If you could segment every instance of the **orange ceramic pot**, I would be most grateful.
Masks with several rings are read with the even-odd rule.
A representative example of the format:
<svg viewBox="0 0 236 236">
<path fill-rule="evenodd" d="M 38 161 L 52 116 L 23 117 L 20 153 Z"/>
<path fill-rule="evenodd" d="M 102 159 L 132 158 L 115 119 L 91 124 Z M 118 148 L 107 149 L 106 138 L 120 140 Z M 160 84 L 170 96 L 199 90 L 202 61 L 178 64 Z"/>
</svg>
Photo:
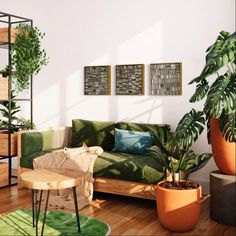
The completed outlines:
<svg viewBox="0 0 236 236">
<path fill-rule="evenodd" d="M 211 133 L 210 131 L 211 137 L 211 141 L 212 151 L 214 155 L 214 159 L 216 164 L 219 169 L 220 170 L 226 174 L 232 175 L 236 175 L 236 146 L 235 142 L 231 142 L 225 141 L 225 140 L 220 129 L 219 128 L 219 120 L 217 119 L 211 119 L 210 123 L 210 127 Z"/>
<path fill-rule="evenodd" d="M 199 219 L 200 215 L 200 205 L 202 193 L 201 187 L 199 186 L 195 189 L 180 190 L 168 189 L 160 186 L 160 182 L 156 187 L 157 209 L 158 215 L 161 225 L 165 227 L 166 229 L 177 232 L 183 232 L 192 230 L 197 223 Z"/>
</svg>

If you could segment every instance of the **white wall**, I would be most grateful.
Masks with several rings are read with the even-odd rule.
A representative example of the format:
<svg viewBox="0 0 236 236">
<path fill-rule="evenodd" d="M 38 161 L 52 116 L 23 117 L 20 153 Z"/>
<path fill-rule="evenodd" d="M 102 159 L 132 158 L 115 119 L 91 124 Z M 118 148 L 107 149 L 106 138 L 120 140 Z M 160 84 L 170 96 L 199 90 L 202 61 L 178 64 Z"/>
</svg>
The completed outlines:
<svg viewBox="0 0 236 236">
<path fill-rule="evenodd" d="M 132 0 L 54 0 L 0 0 L 1 11 L 32 18 L 37 26 L 46 33 L 44 44 L 51 61 L 34 80 L 34 121 L 38 127 L 45 127 L 70 124 L 72 118 L 80 118 L 96 120 L 131 121 L 139 122 L 170 123 L 174 129 L 182 116 L 193 107 L 201 110 L 201 104 L 190 104 L 188 101 L 194 91 L 194 86 L 188 86 L 188 82 L 200 73 L 204 63 L 205 48 L 212 44 L 221 30 L 234 32 L 235 6 L 235 0 Z M 183 96 L 150 96 L 149 78 L 149 64 L 157 62 L 175 62 L 173 61 L 183 62 Z M 115 96 L 115 64 L 125 64 L 142 63 L 146 64 L 145 96 Z M 112 96 L 83 96 L 83 66 L 111 64 L 112 68 Z M 208 181 L 209 172 L 216 168 L 212 160 L 205 168 L 193 175 L 193 178 L 204 181 Z M 194 146 L 195 150 L 201 152 L 211 151 L 207 142 L 205 132 Z"/>
</svg>

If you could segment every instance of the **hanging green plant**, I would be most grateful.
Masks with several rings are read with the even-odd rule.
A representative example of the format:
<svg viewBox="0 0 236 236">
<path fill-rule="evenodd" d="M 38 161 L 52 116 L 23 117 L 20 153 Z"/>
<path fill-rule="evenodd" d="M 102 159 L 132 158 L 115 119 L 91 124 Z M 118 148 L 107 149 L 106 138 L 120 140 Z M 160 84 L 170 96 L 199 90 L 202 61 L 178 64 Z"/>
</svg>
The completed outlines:
<svg viewBox="0 0 236 236">
<path fill-rule="evenodd" d="M 15 85 L 16 92 L 20 92 L 29 89 L 30 80 L 31 76 L 38 74 L 42 67 L 48 63 L 48 58 L 45 51 L 42 47 L 41 42 L 45 34 L 40 32 L 38 28 L 31 26 L 27 24 L 19 24 L 16 28 L 18 32 L 15 43 L 12 46 L 11 58 L 12 60 L 12 73 L 13 81 Z"/>
</svg>

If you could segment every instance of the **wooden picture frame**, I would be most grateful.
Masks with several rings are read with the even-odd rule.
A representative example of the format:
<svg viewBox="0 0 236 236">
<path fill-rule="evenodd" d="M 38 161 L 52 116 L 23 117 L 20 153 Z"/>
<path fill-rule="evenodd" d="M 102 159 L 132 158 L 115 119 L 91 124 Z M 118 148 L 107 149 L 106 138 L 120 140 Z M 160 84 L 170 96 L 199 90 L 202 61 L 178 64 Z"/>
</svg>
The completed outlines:
<svg viewBox="0 0 236 236">
<path fill-rule="evenodd" d="M 84 69 L 84 95 L 111 95 L 111 66 L 109 65 L 100 65 L 98 66 L 85 66 Z"/>
<path fill-rule="evenodd" d="M 169 62 L 167 63 L 159 63 L 151 64 L 150 66 L 151 86 L 151 95 L 182 95 L 182 63 L 180 62 Z"/>
<path fill-rule="evenodd" d="M 116 95 L 144 95 L 144 76 L 145 68 L 144 64 L 129 64 L 127 65 L 116 65 Z"/>
</svg>

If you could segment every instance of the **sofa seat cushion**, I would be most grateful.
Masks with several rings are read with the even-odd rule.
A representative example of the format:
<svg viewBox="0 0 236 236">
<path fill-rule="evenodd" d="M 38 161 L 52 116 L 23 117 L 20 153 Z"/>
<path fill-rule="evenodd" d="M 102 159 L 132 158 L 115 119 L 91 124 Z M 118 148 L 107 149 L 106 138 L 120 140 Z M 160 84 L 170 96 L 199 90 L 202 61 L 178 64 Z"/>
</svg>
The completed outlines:
<svg viewBox="0 0 236 236">
<path fill-rule="evenodd" d="M 164 178 L 164 170 L 162 164 L 157 160 L 151 156 L 124 153 L 110 152 L 104 152 L 99 156 L 98 156 L 95 162 L 93 171 L 94 177 L 98 177 L 116 179 L 136 182 L 140 182 L 149 184 L 156 183 L 160 181 Z"/>
</svg>

